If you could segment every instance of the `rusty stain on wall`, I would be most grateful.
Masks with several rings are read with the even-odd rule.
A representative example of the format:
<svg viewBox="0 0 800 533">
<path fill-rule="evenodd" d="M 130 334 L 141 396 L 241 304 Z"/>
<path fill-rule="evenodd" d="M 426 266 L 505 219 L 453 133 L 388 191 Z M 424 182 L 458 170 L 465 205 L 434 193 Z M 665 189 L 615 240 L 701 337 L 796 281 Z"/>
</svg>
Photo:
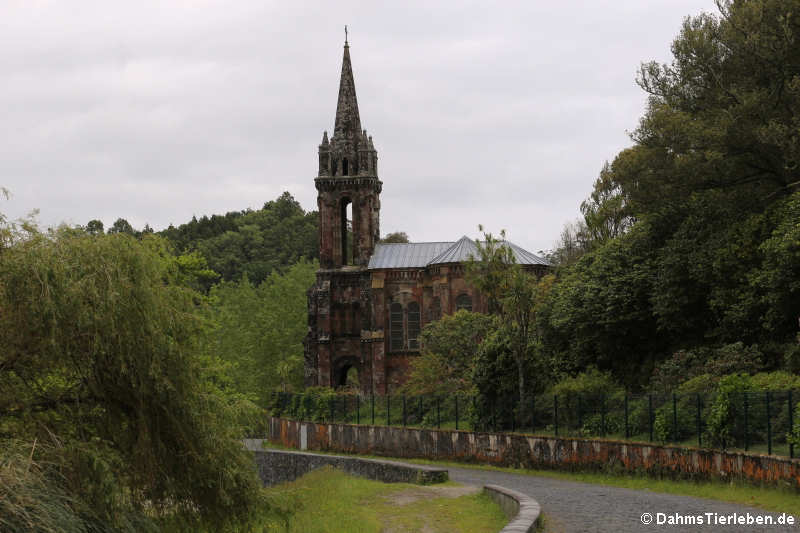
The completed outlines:
<svg viewBox="0 0 800 533">
<path fill-rule="evenodd" d="M 317 424 L 270 417 L 267 438 L 274 443 L 293 448 L 298 446 L 301 423 L 309 427 L 308 449 L 370 454 L 394 457 L 437 459 L 523 468 L 557 468 L 573 470 L 631 471 L 662 477 L 694 479 L 739 479 L 757 483 L 789 487 L 800 490 L 800 459 L 714 450 L 595 439 L 540 437 L 525 435 L 394 427 L 360 426 L 345 424 Z"/>
</svg>

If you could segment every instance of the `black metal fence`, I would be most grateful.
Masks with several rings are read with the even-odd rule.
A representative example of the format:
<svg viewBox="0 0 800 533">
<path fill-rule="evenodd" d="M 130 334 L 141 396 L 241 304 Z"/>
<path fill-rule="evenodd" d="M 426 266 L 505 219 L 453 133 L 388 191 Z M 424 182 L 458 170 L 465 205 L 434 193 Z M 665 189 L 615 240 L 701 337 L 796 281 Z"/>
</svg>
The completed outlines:
<svg viewBox="0 0 800 533">
<path fill-rule="evenodd" d="M 529 397 L 524 403 L 491 401 L 461 394 L 416 396 L 398 395 L 369 395 L 318 391 L 310 394 L 274 393 L 269 409 L 273 415 L 308 421 L 374 425 L 489 431 L 506 431 L 555 436 L 594 437 L 749 451 L 795 457 L 794 435 L 799 400 L 800 391 L 739 392 L 723 394 L 678 394 L 538 395 Z"/>
</svg>

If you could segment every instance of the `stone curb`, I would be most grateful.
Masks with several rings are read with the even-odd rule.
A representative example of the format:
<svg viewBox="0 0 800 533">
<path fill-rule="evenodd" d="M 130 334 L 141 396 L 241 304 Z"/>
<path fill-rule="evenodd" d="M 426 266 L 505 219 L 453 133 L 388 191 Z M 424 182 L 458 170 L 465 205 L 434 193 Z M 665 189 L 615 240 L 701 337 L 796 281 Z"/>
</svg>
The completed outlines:
<svg viewBox="0 0 800 533">
<path fill-rule="evenodd" d="M 502 529 L 500 533 L 528 533 L 536 531 L 541 509 L 537 501 L 522 493 L 503 487 L 496 485 L 485 485 L 484 490 L 487 495 L 500 505 L 507 517 L 511 518 L 511 521 Z"/>
</svg>

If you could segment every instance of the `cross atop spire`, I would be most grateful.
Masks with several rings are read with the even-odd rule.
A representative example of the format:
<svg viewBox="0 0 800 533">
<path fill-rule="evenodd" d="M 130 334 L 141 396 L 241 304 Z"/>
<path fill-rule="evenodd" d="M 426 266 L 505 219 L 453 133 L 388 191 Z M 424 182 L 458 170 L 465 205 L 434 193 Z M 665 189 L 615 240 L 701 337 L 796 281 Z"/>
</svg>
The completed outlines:
<svg viewBox="0 0 800 533">
<path fill-rule="evenodd" d="M 348 46 L 348 32 L 347 25 L 344 26 L 345 36 L 345 46 Z"/>
<path fill-rule="evenodd" d="M 338 98 L 334 130 L 333 137 L 341 138 L 356 138 L 361 132 L 361 126 L 352 69 L 346 31 L 346 38 L 345 42 Z"/>
</svg>

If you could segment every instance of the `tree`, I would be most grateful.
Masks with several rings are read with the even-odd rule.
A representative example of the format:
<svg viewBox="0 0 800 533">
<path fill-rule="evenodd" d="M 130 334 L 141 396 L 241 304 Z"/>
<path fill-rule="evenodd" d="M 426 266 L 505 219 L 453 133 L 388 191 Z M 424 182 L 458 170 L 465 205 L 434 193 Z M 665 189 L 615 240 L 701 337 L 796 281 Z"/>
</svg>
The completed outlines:
<svg viewBox="0 0 800 533">
<path fill-rule="evenodd" d="M 591 364 L 613 372 L 630 386 L 642 385 L 657 362 L 680 350 L 715 349 L 739 342 L 747 346 L 758 345 L 767 367 L 780 366 L 793 348 L 800 308 L 794 276 L 798 270 L 793 241 L 795 222 L 789 222 L 800 183 L 800 49 L 795 41 L 800 29 L 800 4 L 795 0 L 755 0 L 744 2 L 718 1 L 719 13 L 687 18 L 672 46 L 673 59 L 669 64 L 643 63 L 637 81 L 649 96 L 646 112 L 632 136 L 635 145 L 620 152 L 602 171 L 582 210 L 590 243 L 589 250 L 559 274 L 561 279 L 543 308 L 546 319 L 542 325 L 547 357 L 577 371 Z"/>
<path fill-rule="evenodd" d="M 137 529 L 135 516 L 181 513 L 190 522 L 200 517 L 219 528 L 246 520 L 259 502 L 258 481 L 252 468 L 252 459 L 242 450 L 235 418 L 252 407 L 230 391 L 224 366 L 209 353 L 208 325 L 201 312 L 205 302 L 200 294 L 180 284 L 178 266 L 163 240 L 149 235 L 140 241 L 123 233 L 90 237 L 83 231 L 64 227 L 49 234 L 20 235 L 0 256 L 0 391 L 0 447 L 6 446 L 9 438 L 52 443 L 31 453 L 34 459 L 55 466 L 78 511 L 117 528 Z"/>
<path fill-rule="evenodd" d="M 409 243 L 409 236 L 404 232 L 392 232 L 384 236 L 380 241 L 382 243 Z"/>
<path fill-rule="evenodd" d="M 484 232 L 484 241 L 475 240 L 478 257 L 472 257 L 465 264 L 466 279 L 487 298 L 488 310 L 489 314 L 499 314 L 503 311 L 501 303 L 512 268 L 515 263 L 513 252 L 510 247 L 505 245 L 505 230 L 501 230 L 499 240 L 490 233 Z M 478 225 L 479 231 L 483 232 L 483 225 Z"/>
<path fill-rule="evenodd" d="M 527 362 L 533 358 L 539 337 L 536 325 L 536 314 L 549 292 L 555 280 L 554 276 L 550 275 L 546 276 L 540 281 L 533 276 L 527 273 L 518 265 L 514 265 L 510 272 L 508 280 L 505 285 L 505 293 L 502 300 L 503 318 L 502 323 L 507 332 L 510 350 L 517 368 L 518 404 L 522 411 L 527 405 L 525 393 L 527 389 L 525 377 Z"/>
<path fill-rule="evenodd" d="M 259 285 L 252 284 L 246 274 L 241 281 L 224 281 L 211 289 L 210 296 L 212 302 L 210 318 L 218 325 L 215 331 L 213 350 L 224 360 L 233 365 L 231 372 L 236 389 L 248 395 L 264 407 L 272 392 L 279 388 L 300 389 L 303 382 L 303 339 L 307 332 L 307 313 L 306 292 L 313 282 L 318 266 L 316 262 L 300 260 L 282 273 L 274 271 Z"/>
<path fill-rule="evenodd" d="M 621 186 L 614 178 L 611 166 L 606 162 L 594 184 L 593 190 L 589 197 L 581 203 L 580 209 L 585 223 L 582 229 L 586 236 L 588 247 L 601 245 L 622 234 L 633 224 L 634 220 L 629 211 Z"/>
<path fill-rule="evenodd" d="M 440 319 L 426 325 L 421 334 L 422 352 L 419 357 L 412 359 L 409 377 L 404 387 L 407 392 L 414 394 L 469 392 L 473 390 L 472 371 L 477 347 L 485 337 L 496 325 L 496 318 L 482 314 L 461 310 L 451 315 L 445 315 Z"/>
<path fill-rule="evenodd" d="M 318 257 L 317 213 L 313 212 L 306 213 L 292 196 L 287 192 L 276 199 L 265 203 L 261 210 L 246 210 L 208 217 L 194 218 L 187 224 L 168 228 L 161 233 L 173 243 L 178 253 L 197 251 L 206 258 L 210 269 L 220 274 L 223 280 L 240 280 L 245 273 L 252 283 L 259 284 L 275 270 L 282 272 L 302 258 L 312 260 Z"/>
<path fill-rule="evenodd" d="M 491 233 L 484 233 L 484 241 L 475 241 L 479 258 L 472 258 L 466 265 L 467 279 L 487 296 L 489 313 L 499 316 L 496 339 L 492 345 L 495 350 L 503 348 L 508 350 L 516 366 L 517 398 L 518 405 L 522 408 L 527 405 L 525 401 L 527 368 L 533 355 L 538 337 L 538 331 L 535 324 L 537 310 L 549 292 L 554 280 L 553 276 L 548 276 L 540 282 L 515 262 L 513 251 L 505 242 L 505 232 L 501 231 L 499 240 L 494 238 Z"/>
<path fill-rule="evenodd" d="M 108 230 L 108 234 L 114 234 L 121 233 L 129 235 L 136 235 L 136 231 L 126 219 L 122 218 L 118 218 L 114 223 Z"/>
<path fill-rule="evenodd" d="M 86 230 L 88 234 L 95 235 L 99 235 L 104 233 L 104 226 L 102 221 L 95 219 L 88 221 L 86 226 Z"/>
</svg>

